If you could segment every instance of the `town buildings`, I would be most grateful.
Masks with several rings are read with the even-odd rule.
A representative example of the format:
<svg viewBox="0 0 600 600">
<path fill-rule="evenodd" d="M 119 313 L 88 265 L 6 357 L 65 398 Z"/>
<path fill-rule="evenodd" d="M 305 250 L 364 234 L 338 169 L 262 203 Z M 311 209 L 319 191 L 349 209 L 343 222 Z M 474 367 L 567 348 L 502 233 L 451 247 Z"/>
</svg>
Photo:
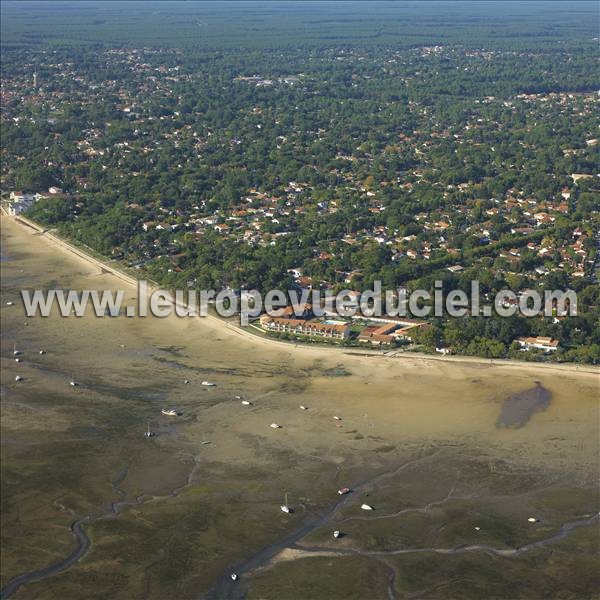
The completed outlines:
<svg viewBox="0 0 600 600">
<path fill-rule="evenodd" d="M 264 315 L 260 320 L 260 324 L 266 331 L 311 337 L 344 340 L 348 339 L 350 335 L 350 329 L 349 325 L 340 323 L 323 323 L 310 320 L 275 317 Z"/>
</svg>

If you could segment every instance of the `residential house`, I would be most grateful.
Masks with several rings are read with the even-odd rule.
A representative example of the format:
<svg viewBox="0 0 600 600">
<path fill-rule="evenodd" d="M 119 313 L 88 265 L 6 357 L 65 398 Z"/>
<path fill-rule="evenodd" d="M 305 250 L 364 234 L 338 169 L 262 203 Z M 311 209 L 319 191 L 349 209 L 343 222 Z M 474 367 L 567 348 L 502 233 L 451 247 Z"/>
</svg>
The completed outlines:
<svg viewBox="0 0 600 600">
<path fill-rule="evenodd" d="M 549 337 L 538 336 L 536 337 L 521 337 L 516 340 L 521 347 L 522 350 L 528 351 L 532 349 L 539 350 L 546 352 L 552 352 L 557 350 L 559 344 L 559 340 L 556 340 Z"/>
</svg>

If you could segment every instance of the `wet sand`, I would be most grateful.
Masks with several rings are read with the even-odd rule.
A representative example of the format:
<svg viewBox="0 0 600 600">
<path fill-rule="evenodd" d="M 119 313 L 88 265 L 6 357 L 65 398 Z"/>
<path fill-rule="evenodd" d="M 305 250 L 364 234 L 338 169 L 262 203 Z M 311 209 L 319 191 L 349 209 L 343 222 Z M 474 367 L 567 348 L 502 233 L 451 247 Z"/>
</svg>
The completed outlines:
<svg viewBox="0 0 600 600">
<path fill-rule="evenodd" d="M 552 394 L 541 385 L 540 382 L 535 382 L 535 386 L 527 390 L 522 391 L 506 399 L 502 407 L 502 409 L 497 421 L 497 427 L 523 427 L 536 412 L 546 410 L 550 404 L 551 400 Z"/>
<path fill-rule="evenodd" d="M 2 218 L 2 369 L 3 547 L 2 585 L 15 576 L 59 562 L 74 549 L 70 525 L 88 514 L 107 513 L 114 502 L 132 502 L 117 513 L 103 517 L 86 527 L 92 546 L 77 563 L 54 577 L 20 587 L 14 598 L 90 597 L 91 588 L 115 598 L 197 597 L 209 591 L 224 574 L 256 552 L 300 529 L 314 515 L 326 514 L 338 499 L 335 490 L 343 485 L 367 480 L 431 452 L 439 452 L 427 483 L 408 472 L 389 486 L 364 492 L 379 495 L 377 503 L 393 513 L 396 494 L 416 507 L 445 496 L 453 484 L 443 473 L 461 471 L 468 493 L 485 497 L 486 506 L 502 492 L 512 512 L 501 519 L 512 520 L 524 490 L 557 489 L 552 498 L 541 501 L 555 530 L 597 505 L 599 410 L 597 372 L 553 371 L 532 365 L 510 365 L 510 370 L 490 364 L 360 355 L 323 348 L 284 346 L 229 330 L 217 320 L 165 318 L 25 318 L 17 296 L 20 288 L 119 289 L 124 283 L 95 265 L 53 247 L 42 236 Z M 536 381 L 552 396 L 545 410 L 530 413 L 521 427 L 496 427 L 506 401 L 536 387 Z M 358 521 L 344 543 L 354 546 L 376 523 Z M 278 511 L 285 491 L 296 510 L 290 517 Z M 175 419 L 159 415 L 162 407 L 177 407 L 183 415 Z M 11 356 L 14 342 L 23 353 L 23 362 L 17 365 Z M 111 483 L 125 468 L 127 474 L 116 490 Z M 148 422 L 156 436 L 147 441 L 143 436 Z M 242 587 L 252 595 L 252 573 Z M 250 399 L 254 405 L 242 406 L 236 395 Z M 134 287 L 126 287 L 128 301 L 134 302 Z M 218 384 L 214 389 L 199 385 L 207 379 Z M 75 389 L 67 384 L 72 376 L 82 384 Z M 353 511 L 358 498 L 349 499 L 348 510 Z M 13 382 L 17 373 L 24 377 L 22 384 Z M 269 428 L 276 421 L 283 429 Z"/>
</svg>

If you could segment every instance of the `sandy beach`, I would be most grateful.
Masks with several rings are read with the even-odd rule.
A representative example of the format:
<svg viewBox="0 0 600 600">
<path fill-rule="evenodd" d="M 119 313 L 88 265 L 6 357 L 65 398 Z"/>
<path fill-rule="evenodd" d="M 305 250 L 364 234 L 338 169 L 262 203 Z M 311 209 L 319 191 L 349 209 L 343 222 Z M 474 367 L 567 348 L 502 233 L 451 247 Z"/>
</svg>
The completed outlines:
<svg viewBox="0 0 600 600">
<path fill-rule="evenodd" d="M 424 593 L 430 597 L 453 597 L 467 586 L 493 586 L 510 595 L 509 581 L 518 581 L 525 571 L 533 576 L 527 581 L 586 596 L 595 583 L 574 565 L 575 557 L 593 574 L 598 556 L 593 528 L 582 526 L 569 535 L 514 559 L 496 557 L 492 571 L 486 552 L 459 556 L 431 553 L 384 554 L 402 549 L 451 548 L 480 542 L 502 550 L 552 538 L 564 527 L 598 510 L 599 378 L 595 369 L 461 359 L 434 359 L 411 355 L 388 357 L 375 353 L 276 342 L 233 328 L 217 319 L 76 317 L 25 318 L 19 298 L 21 288 L 126 289 L 126 303 L 135 303 L 135 282 L 44 233 L 2 217 L 2 334 L 3 587 L 15 577 L 59 563 L 77 547 L 70 527 L 81 522 L 90 546 L 65 569 L 17 587 L 12 598 L 95 598 L 90 589 L 114 598 L 236 597 L 222 580 L 234 568 L 244 574 L 240 586 L 247 598 L 328 597 L 390 597 L 389 573 L 394 573 L 393 597 Z M 429 590 L 437 582 L 407 576 L 417 560 L 426 562 L 424 573 L 439 573 L 440 591 Z M 357 490 L 340 507 L 336 490 L 345 484 Z M 295 511 L 287 516 L 278 509 L 286 492 Z M 556 559 L 567 565 L 564 575 L 549 577 Z M 332 550 L 331 530 L 342 529 L 346 535 Z M 182 416 L 164 418 L 159 410 L 175 406 Z M 539 527 L 524 527 L 531 513 L 540 518 Z M 377 509 L 367 516 L 359 508 L 364 501 Z M 14 347 L 22 352 L 22 363 L 14 362 Z M 205 379 L 216 384 L 212 389 L 200 385 Z M 318 578 L 322 596 L 313 593 Z M 311 570 L 297 567 L 311 560 Z M 294 543 L 281 541 L 296 533 Z M 156 436 L 143 438 L 148 427 Z M 244 407 L 237 395 L 252 403 Z"/>
<path fill-rule="evenodd" d="M 256 343 L 268 346 L 273 345 L 290 349 L 296 352 L 308 352 L 314 355 L 317 351 L 328 351 L 342 353 L 346 355 L 360 353 L 358 354 L 376 356 L 383 360 L 391 358 L 401 359 L 405 361 L 417 360 L 440 361 L 478 365 L 493 365 L 514 368 L 521 368 L 548 369 L 558 371 L 571 371 L 593 373 L 600 375 L 600 368 L 589 365 L 545 363 L 531 363 L 523 361 L 496 359 L 484 359 L 476 357 L 431 355 L 416 352 L 390 351 L 385 352 L 377 351 L 368 348 L 354 349 L 343 348 L 332 346 L 286 342 L 275 339 L 256 335 L 250 329 L 237 326 L 213 315 L 209 314 L 201 318 L 225 328 L 228 334 L 237 335 Z M 39 233 L 41 238 L 54 247 L 71 255 L 99 269 L 110 274 L 133 289 L 137 290 L 138 279 L 113 264 L 95 256 L 49 231 L 27 218 L 20 216 L 13 219 L 16 224 Z M 3 213 L 1 219 L 6 220 L 12 218 Z M 151 290 L 158 289 L 155 283 Z"/>
</svg>

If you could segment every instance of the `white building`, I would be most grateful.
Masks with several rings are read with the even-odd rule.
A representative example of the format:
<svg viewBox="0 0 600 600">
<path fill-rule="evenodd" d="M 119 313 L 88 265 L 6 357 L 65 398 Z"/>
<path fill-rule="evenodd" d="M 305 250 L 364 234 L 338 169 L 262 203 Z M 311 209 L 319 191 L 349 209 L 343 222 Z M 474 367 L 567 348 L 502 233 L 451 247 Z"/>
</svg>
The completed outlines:
<svg viewBox="0 0 600 600">
<path fill-rule="evenodd" d="M 539 350 L 546 352 L 552 352 L 557 350 L 559 344 L 559 340 L 555 340 L 549 337 L 536 336 L 538 337 L 521 337 L 516 340 L 519 344 L 522 350 L 528 351 L 532 349 Z"/>
<path fill-rule="evenodd" d="M 8 206 L 8 213 L 11 215 L 18 215 L 30 208 L 36 202 L 36 196 L 33 194 L 25 193 L 18 191 L 14 191 L 10 193 L 9 197 L 11 201 Z"/>
<path fill-rule="evenodd" d="M 19 191 L 11 191 L 9 197 L 11 201 L 18 202 L 32 202 L 36 199 L 34 194 L 26 193 Z"/>
</svg>

